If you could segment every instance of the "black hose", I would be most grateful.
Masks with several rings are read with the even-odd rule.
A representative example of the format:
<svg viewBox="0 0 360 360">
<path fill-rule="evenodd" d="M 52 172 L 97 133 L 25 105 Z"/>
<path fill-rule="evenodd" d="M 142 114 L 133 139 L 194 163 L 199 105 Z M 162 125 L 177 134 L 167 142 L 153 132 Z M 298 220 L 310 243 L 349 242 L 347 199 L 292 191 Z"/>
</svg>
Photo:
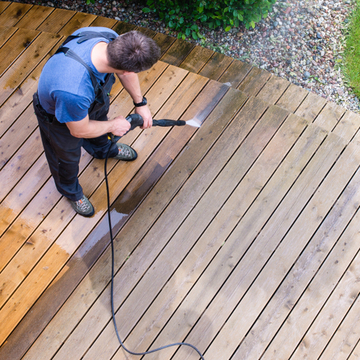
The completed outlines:
<svg viewBox="0 0 360 360">
<path fill-rule="evenodd" d="M 151 350 L 144 352 L 134 352 L 126 348 L 119 335 L 116 321 L 115 317 L 114 294 L 114 287 L 115 265 L 114 242 L 113 238 L 111 218 L 110 211 L 110 193 L 107 174 L 107 163 L 110 150 L 111 147 L 109 147 L 105 160 L 104 165 L 104 174 L 106 186 L 107 196 L 108 220 L 109 226 L 109 230 L 111 245 L 111 252 L 112 256 L 111 267 L 111 308 L 112 318 L 115 330 L 116 335 L 121 346 L 125 351 L 132 355 L 141 356 L 153 353 L 170 347 L 177 346 L 182 346 L 182 345 L 190 347 L 198 353 L 202 360 L 205 360 L 203 356 L 199 350 L 195 346 L 191 344 L 182 342 L 166 345 L 153 350 Z"/>
</svg>

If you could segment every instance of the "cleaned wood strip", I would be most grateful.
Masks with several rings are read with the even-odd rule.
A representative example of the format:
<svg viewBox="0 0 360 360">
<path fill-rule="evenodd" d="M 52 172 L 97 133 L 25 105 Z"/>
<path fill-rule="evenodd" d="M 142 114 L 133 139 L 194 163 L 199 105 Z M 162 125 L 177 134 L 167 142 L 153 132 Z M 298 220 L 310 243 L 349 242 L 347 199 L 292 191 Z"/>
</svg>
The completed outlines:
<svg viewBox="0 0 360 360">
<path fill-rule="evenodd" d="M 296 110 L 304 100 L 307 95 L 308 95 L 308 91 L 300 87 L 293 84 L 290 84 L 290 85 L 285 92 L 280 98 L 277 102 L 276 105 L 277 105 L 283 108 L 287 109 L 292 112 L 295 113 Z"/>
<path fill-rule="evenodd" d="M 16 258 L 21 258 L 18 262 L 22 265 L 19 265 L 18 269 L 23 268 L 30 267 L 31 269 L 32 264 L 36 262 L 46 249 L 49 244 L 44 241 L 42 243 L 32 247 L 31 251 L 31 255 L 30 257 L 26 248 L 25 250 L 26 254 L 25 254 L 23 259 L 21 254 L 18 254 Z M 17 283 L 13 281 L 10 286 L 10 289 L 4 282 L 2 289 L 1 301 L 6 301 L 6 297 L 13 291 L 13 286 Z M 85 180 L 91 179 L 88 181 L 83 181 L 81 182 L 85 192 L 86 186 L 92 187 L 94 186 L 92 177 L 84 177 Z M 7 248 L 7 253 L 11 252 L 8 248 L 13 249 L 15 244 L 10 244 Z M 26 230 L 27 235 L 30 235 L 29 231 Z M 34 243 L 34 241 L 30 239 L 30 243 Z M 23 274 L 28 273 L 24 269 Z M 23 236 L 21 242 L 24 243 Z M 13 263 L 18 260 L 14 259 Z M 18 276 L 19 280 L 22 276 Z M 8 276 L 4 275 L 5 279 Z M 101 179 L 99 174 L 98 178 Z M 177 76 L 173 76 L 174 79 Z M 23 235 L 25 232 L 23 230 Z M 60 195 L 57 196 L 60 197 Z"/>
<path fill-rule="evenodd" d="M 353 350 L 351 354 L 348 358 L 347 360 L 358 360 L 360 357 L 360 339 L 359 339 L 357 344 Z"/>
<path fill-rule="evenodd" d="M 143 204 L 125 226 L 132 233 L 128 235 L 121 234 L 127 239 L 122 245 L 116 253 L 116 266 L 118 267 L 137 244 L 148 228 L 154 220 L 148 218 L 148 214 L 155 218 L 162 212 L 163 206 L 166 206 L 166 202 L 170 201 L 179 186 L 190 174 L 184 170 L 184 163 L 191 162 L 196 162 L 200 160 L 203 153 L 207 151 L 206 145 L 204 148 L 198 149 L 188 161 L 180 162 L 179 166 L 179 158 L 168 171 L 171 175 L 171 182 L 161 179 L 159 184 L 155 186 L 155 193 L 151 192 L 149 198 L 145 199 Z M 96 299 L 96 295 L 102 291 L 103 287 L 107 285 L 109 274 L 105 265 L 108 261 L 110 254 L 108 250 L 91 271 L 93 273 L 84 279 L 84 284 L 77 288 L 76 292 L 61 311 L 66 313 L 75 311 L 75 308 L 70 304 L 78 302 L 78 296 L 82 297 L 84 293 L 82 289 L 87 288 L 88 282 L 92 283 L 95 277 L 99 279 L 94 282 L 94 286 L 101 288 L 91 293 L 86 292 L 86 302 L 80 302 L 87 306 L 83 308 L 83 312 Z M 216 94 L 221 95 L 226 88 L 220 87 L 216 84 L 209 84 L 203 91 L 184 116 L 184 118 L 192 117 L 199 113 L 203 113 L 204 107 L 211 111 L 212 109 L 207 106 L 210 99 L 214 99 Z M 170 102 L 169 106 L 165 106 L 159 115 L 166 117 L 180 117 L 179 107 L 174 106 L 182 96 L 182 90 L 177 94 L 175 93 Z M 62 338 L 63 334 L 59 334 L 56 330 L 60 321 L 62 328 L 67 329 L 71 332 L 72 327 L 62 321 L 66 319 L 60 314 L 56 318 L 55 324 L 51 322 L 50 332 L 55 331 L 54 345 L 62 343 Z M 47 343 L 46 336 L 42 335 L 40 345 L 47 354 L 49 350 L 56 351 L 43 346 Z M 210 116 L 205 122 L 204 125 L 218 121 L 219 115 Z M 215 132 L 204 138 L 204 141 L 211 143 L 217 136 Z M 121 293 L 125 296 L 128 286 L 132 287 L 130 282 L 126 282 L 126 286 Z M 36 358 L 37 351 L 29 352 Z M 82 317 L 80 309 L 78 307 L 78 315 Z M 187 146 L 192 147 L 192 142 Z M 151 209 L 150 214 L 148 210 L 149 206 Z M 220 123 L 226 120 L 219 120 Z M 139 222 L 139 218 L 144 220 Z M 102 319 L 106 322 L 106 317 Z M 162 199 L 161 203 L 158 199 Z M 39 310 L 40 315 L 42 310 Z"/>
<path fill-rule="evenodd" d="M 71 35 L 74 31 L 80 28 L 90 26 L 92 22 L 96 19 L 96 15 L 91 14 L 77 13 L 66 23 L 66 24 L 58 33 L 62 35 L 67 36 Z"/>
<path fill-rule="evenodd" d="M 231 293 L 236 301 L 241 300 L 234 311 L 224 325 L 221 332 L 213 342 L 207 351 L 207 358 L 214 359 L 218 358 L 220 351 L 225 358 L 234 352 L 264 307 L 268 302 L 316 230 L 341 193 L 354 172 L 355 159 L 347 154 L 342 156 L 342 161 L 348 168 L 339 175 L 339 165 L 341 161 L 337 162 L 332 166 L 341 151 L 335 151 L 335 146 L 343 141 L 331 133 L 327 140 L 307 167 L 272 217 L 240 263 L 226 283 L 209 308 L 219 306 L 219 300 Z M 235 336 L 232 330 L 241 317 L 242 326 Z M 270 346 L 262 357 L 272 359 L 274 353 Z M 258 261 L 259 250 L 265 258 L 266 264 Z M 240 278 L 241 289 L 234 293 L 234 289 L 239 282 Z M 283 358 L 279 353 L 284 349 L 276 347 L 276 355 Z M 326 177 L 318 190 L 315 190 L 325 175 Z M 251 283 L 249 290 L 244 295 L 244 288 L 249 287 Z M 332 169 L 330 174 L 326 176 L 328 169 Z M 254 264 L 255 257 L 257 261 L 256 266 L 248 264 Z M 204 315 L 210 316 L 207 310 Z M 250 276 L 244 278 L 244 273 Z M 218 313 L 213 313 L 218 318 Z M 222 316 L 222 321 L 226 320 Z M 226 338 L 227 342 L 222 341 Z M 295 219 L 295 223 L 291 225 Z"/>
<path fill-rule="evenodd" d="M 160 328 L 164 326 L 174 311 L 178 307 L 196 282 L 204 270 L 232 230 L 241 215 L 254 200 L 268 179 L 275 170 L 288 150 L 293 144 L 306 125 L 306 121 L 295 122 L 289 118 L 279 130 L 250 170 L 242 180 L 219 213 L 199 239 L 194 247 L 147 311 L 143 318 L 132 332 L 127 342 L 131 348 L 143 349 L 150 345 Z M 213 187 L 220 188 L 225 180 L 220 176 L 206 193 L 201 201 L 209 201 L 212 195 L 219 193 Z M 212 160 L 217 163 L 217 158 L 210 154 L 203 162 L 210 164 Z M 122 351 L 119 351 L 114 359 L 123 359 Z M 202 284 L 202 287 L 217 286 L 211 280 L 211 284 Z M 230 127 L 226 130 L 233 133 L 237 130 Z M 182 339 L 182 334 L 177 333 L 178 339 Z M 187 326 L 184 326 L 183 331 L 187 332 Z M 196 305 L 192 310 L 197 313 Z M 238 153 L 241 153 L 241 146 Z M 230 161 L 238 162 L 235 159 Z M 172 336 L 176 336 L 174 331 Z"/>
<path fill-rule="evenodd" d="M 38 30 L 43 32 L 58 33 L 70 20 L 76 13 L 77 12 L 73 11 L 62 9 L 55 9 L 50 15 L 37 29 Z"/>
<path fill-rule="evenodd" d="M 219 241 L 222 245 L 221 249 L 217 256 L 216 261 L 211 262 L 207 269 L 163 331 L 157 344 L 171 340 L 182 334 L 176 334 L 176 327 L 183 329 L 185 337 L 187 332 L 191 330 L 192 325 L 198 321 L 198 317 L 209 305 L 213 297 L 229 275 L 236 264 L 242 257 L 253 240 L 257 235 L 281 200 L 313 154 L 326 134 L 317 128 L 310 127 L 301 137 L 279 168 L 248 210 L 247 209 L 247 200 L 243 209 L 241 201 L 244 195 L 242 191 L 245 182 L 238 187 L 239 191 L 233 194 L 234 199 L 238 198 L 239 213 L 233 203 L 224 207 L 219 215 L 219 221 L 211 225 L 207 238 L 220 236 Z M 212 336 L 206 332 L 214 330 L 213 325 L 208 329 L 209 322 L 216 319 L 215 313 L 213 319 L 206 317 L 200 319 L 199 330 L 195 327 L 187 340 L 196 345 L 203 351 L 212 340 Z M 229 218 L 230 213 L 230 224 L 241 220 L 231 235 L 227 238 L 231 231 L 231 227 L 222 233 L 221 227 L 225 219 Z M 216 307 L 219 311 L 232 312 L 233 307 L 230 303 L 227 307 L 228 300 L 235 301 L 240 298 L 229 296 L 226 301 Z M 243 277 L 238 274 L 238 285 L 240 285 Z M 197 312 L 187 313 L 191 308 L 196 308 Z M 256 188 L 251 192 L 256 194 Z M 253 263 L 249 270 L 256 265 Z M 290 121 L 297 121 L 289 117 Z M 263 210 L 266 203 L 266 211 Z M 167 338 L 166 333 L 170 333 Z M 178 358 L 182 358 L 180 353 Z"/>
<path fill-rule="evenodd" d="M 175 66 L 179 66 L 181 63 L 188 55 L 194 47 L 194 45 L 190 43 L 184 41 L 180 39 L 176 39 L 176 40 L 173 44 L 166 52 L 161 58 L 161 60 L 167 63 Z"/>
<path fill-rule="evenodd" d="M 57 48 L 57 44 L 49 53 L 37 66 L 21 84 L 17 88 L 12 94 L 6 101 L 0 109 L 0 137 L 4 136 L 3 135 L 22 113 L 32 102 L 33 96 L 37 89 L 38 81 L 42 69 L 45 63 L 53 54 Z M 63 38 L 59 38 L 59 42 L 61 42 Z"/>
<path fill-rule="evenodd" d="M 114 28 L 118 23 L 118 21 L 114 19 L 109 18 L 100 16 L 98 16 L 91 24 L 90 26 L 98 26 L 103 27 Z"/>
<path fill-rule="evenodd" d="M 252 66 L 249 64 L 242 62 L 238 60 L 234 60 L 231 64 L 225 71 L 219 79 L 218 81 L 222 82 L 223 83 L 230 83 L 232 87 L 237 88 L 251 70 Z"/>
<path fill-rule="evenodd" d="M 230 65 L 232 63 L 233 59 L 222 54 L 221 53 L 213 52 L 212 56 L 207 63 L 201 70 L 199 73 L 201 75 L 209 78 L 214 80 L 218 80 L 224 72 Z"/>
<path fill-rule="evenodd" d="M 311 92 L 308 92 L 307 96 L 295 112 L 295 114 L 301 117 L 303 117 L 312 122 L 321 111 L 325 105 L 327 101 L 323 98 Z"/>
<path fill-rule="evenodd" d="M 31 43 L 40 33 L 37 31 L 26 29 L 19 29 L 13 36 L 10 41 L 7 42 L 0 50 L 0 56 L 2 60 L 0 63 L 0 76 L 2 76 L 4 72 L 21 54 Z"/>
<path fill-rule="evenodd" d="M 193 50 L 190 53 L 179 66 L 184 69 L 192 72 L 197 73 L 200 71 L 210 58 L 212 56 L 213 52 L 210 50 L 199 46 L 195 46 Z"/>
<path fill-rule="evenodd" d="M 15 26 L 19 28 L 23 28 L 33 30 L 37 29 L 48 17 L 54 10 L 54 8 L 43 6 L 34 5 L 25 16 L 20 21 L 15 24 Z"/>
<path fill-rule="evenodd" d="M 44 58 L 60 39 L 60 35 L 45 33 L 41 33 L 27 48 L 23 53 L 5 74 L 0 79 L 0 86 L 3 90 L 0 94 L 0 104 L 2 105 L 8 98 L 29 75 L 43 58 Z"/>
<path fill-rule="evenodd" d="M 0 170 L 4 167 L 12 156 L 33 132 L 37 128 L 38 124 L 34 111 L 33 107 L 29 106 L 15 123 L 11 127 L 8 131 L 0 140 Z"/>
<path fill-rule="evenodd" d="M 9 6 L 8 5 L 0 15 L 0 22 L 1 26 L 8 27 L 14 26 L 17 22 L 18 23 L 31 8 L 33 5 L 17 3 L 15 2 L 11 2 Z M 6 6 L 6 1 L 5 4 Z"/>
<path fill-rule="evenodd" d="M 8 1 L 7 1 L 0 1 L 0 14 L 12 3 Z"/>
<path fill-rule="evenodd" d="M 293 358 L 298 359 L 303 358 L 306 353 L 309 358 L 319 358 L 325 348 L 325 353 L 330 354 L 326 348 L 328 342 L 335 356 L 343 356 L 341 345 L 336 343 L 332 337 L 335 332 L 335 338 L 339 335 L 337 330 L 340 325 L 340 332 L 347 331 L 352 328 L 353 319 L 350 320 L 350 326 L 343 326 L 342 322 L 353 303 L 354 299 L 360 292 L 359 284 L 356 280 L 360 275 L 360 257 L 359 252 L 353 261 L 353 254 L 358 252 L 360 241 L 359 234 L 356 228 L 360 218 L 358 214 L 351 222 L 345 233 L 339 240 L 331 254 L 329 259 L 323 265 L 313 282 L 310 285 L 301 301 L 296 307 L 297 312 L 294 315 L 295 318 L 299 312 L 299 307 L 304 310 L 304 301 L 310 300 L 309 304 L 319 305 L 324 302 L 325 296 L 329 294 L 332 289 L 332 286 L 337 285 L 330 297 L 325 304 L 307 331 L 304 337 L 294 353 Z M 352 350 L 350 339 L 346 340 L 347 352 Z M 360 328 L 352 334 L 360 338 Z M 329 273 L 327 266 L 334 269 L 334 273 Z M 308 310 L 313 311 L 313 308 L 306 307 L 306 316 Z M 311 293 L 315 298 L 307 299 Z M 330 281 L 330 283 L 326 282 L 321 282 L 321 280 Z M 356 226 L 353 221 L 357 221 Z M 340 283 L 334 282 L 335 279 Z"/>
<path fill-rule="evenodd" d="M 270 77 L 271 75 L 270 73 L 264 70 L 257 68 L 253 67 L 246 77 L 245 78 L 240 84 L 237 88 L 250 96 L 256 96 L 266 83 Z"/>
<path fill-rule="evenodd" d="M 11 293 L 11 300 L 6 303 L 0 311 L 0 318 L 10 312 L 14 311 L 16 316 L 12 317 L 12 321 L 7 321 L 8 325 L 0 330 L 0 339 L 7 337 L 42 292 L 54 278 L 91 230 L 104 215 L 106 208 L 105 185 L 103 181 L 90 198 L 96 210 L 94 217 L 90 218 L 85 218 L 78 215 L 74 216 L 69 203 L 66 199 L 62 199 L 51 213 L 32 236 L 41 248 L 52 245 L 19 287 L 13 295 L 12 293 L 15 283 L 8 283 L 6 294 L 1 294 L 0 298 L 3 302 Z M 138 170 L 157 144 L 159 138 L 145 135 L 137 139 L 134 146 L 139 152 L 138 161 L 129 163 L 123 162 L 117 162 L 113 170 L 108 176 L 111 193 L 111 202 L 117 197 Z M 160 97 L 158 93 L 154 97 L 152 103 L 158 102 L 159 106 L 166 100 L 173 87 L 178 85 L 187 73 L 185 70 L 173 68 L 168 71 L 168 76 L 162 76 L 161 81 L 168 85 Z M 94 188 L 95 182 L 91 176 L 83 176 L 85 181 L 81 182 L 85 194 L 91 193 L 94 189 L 88 192 L 87 186 Z M 28 265 L 32 259 L 25 256 Z M 33 286 L 35 281 L 37 285 L 35 290 Z M 17 297 L 21 301 L 14 301 Z"/>
<path fill-rule="evenodd" d="M 7 42 L 18 29 L 14 27 L 4 27 L 0 26 L 0 48 Z"/>
<path fill-rule="evenodd" d="M 270 104 L 276 104 L 280 98 L 289 86 L 290 84 L 291 83 L 286 80 L 276 76 L 271 76 L 264 86 L 257 95 L 257 97 L 258 97 L 264 101 L 268 102 Z"/>
<path fill-rule="evenodd" d="M 326 325 L 326 332 L 308 330 L 311 323 L 318 313 L 332 290 L 336 285 L 348 266 L 359 247 L 354 238 L 354 220 L 349 229 L 348 222 L 355 214 L 357 209 L 356 205 L 360 200 L 359 186 L 360 182 L 360 171 L 355 175 L 308 245 L 284 280 L 263 312 L 262 317 L 258 319 L 242 342 L 234 357 L 236 359 L 241 359 L 245 356 L 258 359 L 275 336 L 273 348 L 286 348 L 289 355 L 301 340 L 301 344 L 297 349 L 295 358 L 301 358 L 305 356 L 315 359 L 321 354 L 315 354 L 311 348 L 319 348 L 329 340 L 331 325 L 336 323 L 335 316 L 329 316 L 326 321 L 316 322 L 321 326 Z M 279 336 L 275 335 L 281 327 Z M 348 291 L 352 291 L 353 286 L 350 286 Z M 347 302 L 347 297 L 343 297 L 344 302 Z M 279 350 L 285 356 L 285 351 Z M 329 266 L 333 270 L 328 272 Z M 339 301 L 339 315 L 341 310 Z M 345 235 L 341 233 L 346 229 Z"/>
</svg>

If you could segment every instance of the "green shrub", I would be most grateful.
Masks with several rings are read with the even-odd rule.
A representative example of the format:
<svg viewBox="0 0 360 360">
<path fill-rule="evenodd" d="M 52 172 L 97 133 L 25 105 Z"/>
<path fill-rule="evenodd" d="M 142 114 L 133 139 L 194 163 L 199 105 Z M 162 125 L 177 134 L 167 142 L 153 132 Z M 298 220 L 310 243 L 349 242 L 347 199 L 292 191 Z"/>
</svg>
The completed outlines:
<svg viewBox="0 0 360 360">
<path fill-rule="evenodd" d="M 179 32 L 179 37 L 185 38 L 191 36 L 195 39 L 204 37 L 199 32 L 198 24 L 202 24 L 212 29 L 222 27 L 227 31 L 234 27 L 238 27 L 242 23 L 248 28 L 255 27 L 255 23 L 260 21 L 262 17 L 266 17 L 276 0 L 189 0 L 141 0 L 148 6 L 143 9 L 143 12 L 156 12 L 161 20 L 163 20 L 168 27 Z"/>
</svg>

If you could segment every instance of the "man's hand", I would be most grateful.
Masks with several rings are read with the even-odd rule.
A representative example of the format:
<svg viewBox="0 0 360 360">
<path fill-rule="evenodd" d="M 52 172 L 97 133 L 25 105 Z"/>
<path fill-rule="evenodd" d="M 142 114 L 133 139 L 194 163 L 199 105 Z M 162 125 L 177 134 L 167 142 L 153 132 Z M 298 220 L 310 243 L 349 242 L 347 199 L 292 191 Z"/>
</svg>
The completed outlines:
<svg viewBox="0 0 360 360">
<path fill-rule="evenodd" d="M 136 113 L 142 116 L 144 122 L 142 127 L 140 128 L 144 129 L 152 127 L 152 117 L 151 112 L 148 106 L 146 104 L 145 106 L 137 107 L 135 109 L 135 113 Z"/>
<path fill-rule="evenodd" d="M 122 136 L 130 130 L 131 124 L 123 116 L 119 116 L 111 120 L 112 131 L 111 129 L 111 132 L 116 136 Z"/>
</svg>

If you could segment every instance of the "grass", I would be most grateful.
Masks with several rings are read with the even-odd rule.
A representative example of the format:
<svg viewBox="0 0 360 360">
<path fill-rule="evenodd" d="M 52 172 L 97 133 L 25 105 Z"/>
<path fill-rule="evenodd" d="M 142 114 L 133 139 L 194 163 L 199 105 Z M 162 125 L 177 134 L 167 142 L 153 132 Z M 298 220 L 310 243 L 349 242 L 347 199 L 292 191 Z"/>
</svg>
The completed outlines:
<svg viewBox="0 0 360 360">
<path fill-rule="evenodd" d="M 350 23 L 348 29 L 348 34 L 346 40 L 344 55 L 345 60 L 344 65 L 344 73 L 349 86 L 350 86 L 357 97 L 360 98 L 360 0 L 356 0 L 356 5 L 351 16 Z"/>
</svg>

